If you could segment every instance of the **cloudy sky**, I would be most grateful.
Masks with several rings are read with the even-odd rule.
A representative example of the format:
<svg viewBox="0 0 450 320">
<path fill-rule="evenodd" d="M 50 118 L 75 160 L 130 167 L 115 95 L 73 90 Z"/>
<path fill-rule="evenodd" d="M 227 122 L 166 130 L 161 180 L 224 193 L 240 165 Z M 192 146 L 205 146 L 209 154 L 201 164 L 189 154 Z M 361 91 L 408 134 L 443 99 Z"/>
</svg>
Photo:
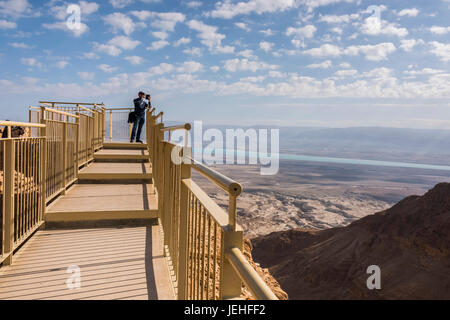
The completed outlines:
<svg viewBox="0 0 450 320">
<path fill-rule="evenodd" d="M 450 128 L 450 0 L 387 1 L 367 0 L 226 0 L 220 1 L 164 0 L 114 0 L 69 2 L 57 0 L 48 1 L 0 0 L 0 119 L 25 120 L 27 105 L 35 105 L 41 99 L 96 101 L 119 107 L 129 106 L 139 89 L 152 93 L 153 104 L 164 110 L 170 120 L 203 120 L 211 123 L 252 125 L 261 124 L 311 126 L 379 126 L 429 128 Z M 76 18 L 76 8 L 80 8 L 80 24 Z M 70 4 L 76 4 L 75 11 L 67 11 Z"/>
</svg>

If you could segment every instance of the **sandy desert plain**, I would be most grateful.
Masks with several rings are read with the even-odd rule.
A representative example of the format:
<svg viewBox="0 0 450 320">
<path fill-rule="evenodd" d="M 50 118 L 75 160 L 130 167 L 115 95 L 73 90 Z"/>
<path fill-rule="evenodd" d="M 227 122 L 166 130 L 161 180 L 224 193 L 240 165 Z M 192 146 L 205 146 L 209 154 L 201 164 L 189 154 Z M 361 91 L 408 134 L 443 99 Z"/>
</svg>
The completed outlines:
<svg viewBox="0 0 450 320">
<path fill-rule="evenodd" d="M 310 162 L 302 161 L 281 160 L 279 174 L 271 176 L 261 176 L 259 166 L 251 165 L 217 165 L 212 168 L 243 184 L 244 191 L 238 199 L 238 221 L 244 227 L 246 237 L 252 238 L 273 232 L 299 228 L 325 229 L 334 227 L 345 226 L 367 215 L 384 210 L 409 195 L 422 195 L 437 183 L 450 181 L 450 171 L 408 168 Z M 228 196 L 214 185 L 196 173 L 193 174 L 196 182 L 223 207 L 227 208 Z"/>
</svg>

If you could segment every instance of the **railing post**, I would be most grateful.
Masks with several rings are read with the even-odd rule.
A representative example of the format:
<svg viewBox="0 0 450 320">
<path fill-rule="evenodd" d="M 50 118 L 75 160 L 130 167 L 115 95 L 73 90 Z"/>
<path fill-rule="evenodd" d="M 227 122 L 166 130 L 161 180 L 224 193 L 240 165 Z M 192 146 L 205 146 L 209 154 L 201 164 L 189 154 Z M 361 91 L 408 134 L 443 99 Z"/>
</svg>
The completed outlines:
<svg viewBox="0 0 450 320">
<path fill-rule="evenodd" d="M 9 139 L 5 141 L 4 164 L 4 192 L 3 196 L 4 208 L 4 228 L 5 226 L 4 235 L 4 250 L 7 257 L 2 264 L 7 265 L 11 265 L 12 263 L 14 244 L 14 198 L 15 158 L 15 144 L 13 139 Z"/>
<path fill-rule="evenodd" d="M 109 121 L 110 138 L 110 142 L 112 142 L 113 138 L 113 130 L 112 132 L 113 128 L 112 119 L 113 119 L 112 112 L 114 111 L 110 110 Z"/>
<path fill-rule="evenodd" d="M 86 152 L 86 165 L 87 167 L 87 162 L 89 162 L 89 152 L 90 148 L 89 143 L 90 122 L 90 118 L 89 114 L 86 118 Z"/>
<path fill-rule="evenodd" d="M 41 157 L 42 172 L 41 189 L 41 205 L 42 219 L 46 218 L 45 217 L 46 209 L 46 204 L 47 182 L 47 146 L 48 142 L 47 135 L 47 128 L 45 127 L 40 129 L 40 134 L 44 139 L 42 144 Z M 46 125 L 45 112 L 45 107 L 41 107 L 41 118 L 40 120 L 41 124 Z"/>
<path fill-rule="evenodd" d="M 63 169 L 62 180 L 63 188 L 62 195 L 66 195 L 67 179 L 67 171 L 68 167 L 67 160 L 67 154 L 68 146 L 67 142 L 68 130 L 68 126 L 67 121 L 68 123 L 68 118 L 66 115 L 66 120 L 63 124 L 63 153 L 62 157 Z"/>
<path fill-rule="evenodd" d="M 80 121 L 81 117 L 79 112 L 76 112 L 76 116 L 77 114 L 78 118 L 76 118 L 76 144 L 75 148 L 76 152 L 76 158 L 75 156 L 76 162 L 76 167 L 75 178 L 78 179 L 78 174 L 80 163 L 79 151 L 80 145 L 79 147 L 80 141 Z"/>
<path fill-rule="evenodd" d="M 224 236 L 222 246 L 222 260 L 220 294 L 220 300 L 237 299 L 241 297 L 242 281 L 230 262 L 226 257 L 226 253 L 234 247 L 239 248 L 242 252 L 243 248 L 243 233 L 242 229 L 236 231 L 232 230 L 231 226 L 228 226 L 226 230 L 224 230 Z"/>
<path fill-rule="evenodd" d="M 181 180 L 180 184 L 181 188 L 180 201 L 180 224 L 179 247 L 179 254 L 178 283 L 178 300 L 186 300 L 188 297 L 187 284 L 188 260 L 189 258 L 187 250 L 188 250 L 188 218 L 190 209 L 189 206 L 189 192 L 188 187 L 184 185 L 183 180 L 191 178 L 191 165 L 183 163 L 181 165 Z M 186 147 L 183 151 L 183 155 L 187 151 Z"/>
</svg>

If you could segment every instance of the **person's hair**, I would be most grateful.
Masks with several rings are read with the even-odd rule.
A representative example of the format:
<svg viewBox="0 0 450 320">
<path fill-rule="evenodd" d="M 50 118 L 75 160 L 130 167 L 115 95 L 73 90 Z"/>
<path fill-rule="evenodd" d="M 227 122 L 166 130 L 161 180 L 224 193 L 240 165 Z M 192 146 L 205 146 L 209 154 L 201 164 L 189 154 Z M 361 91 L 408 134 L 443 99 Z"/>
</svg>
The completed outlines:
<svg viewBox="0 0 450 320">
<path fill-rule="evenodd" d="M 141 91 L 140 91 L 138 95 L 145 95 L 145 93 Z"/>
</svg>

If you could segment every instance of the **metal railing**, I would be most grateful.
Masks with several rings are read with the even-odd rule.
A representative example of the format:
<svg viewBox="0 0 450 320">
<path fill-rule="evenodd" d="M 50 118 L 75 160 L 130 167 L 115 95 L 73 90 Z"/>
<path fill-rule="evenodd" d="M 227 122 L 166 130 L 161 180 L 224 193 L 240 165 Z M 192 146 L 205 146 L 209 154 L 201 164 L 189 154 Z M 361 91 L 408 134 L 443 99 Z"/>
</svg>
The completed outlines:
<svg viewBox="0 0 450 320">
<path fill-rule="evenodd" d="M 129 142 L 131 138 L 132 130 L 132 124 L 128 123 L 128 119 L 129 113 L 133 111 L 133 108 L 106 108 L 105 111 L 106 117 L 105 121 L 106 135 L 110 142 L 114 141 L 118 141 Z M 142 139 L 146 139 L 144 130 L 142 133 Z"/>
<path fill-rule="evenodd" d="M 6 265 L 11 264 L 13 252 L 43 223 L 46 205 L 58 196 L 65 193 L 68 187 L 77 181 L 79 169 L 93 160 L 95 151 L 103 147 L 105 114 L 104 108 L 100 107 L 96 104 L 86 104 L 92 107 L 87 108 L 78 103 L 43 102 L 41 107 L 29 107 L 29 123 L 23 123 L 7 121 L 0 121 L 0 126 L 5 126 L 7 131 L 7 139 L 0 139 L 0 248 L 0 263 Z M 11 128 L 16 126 L 26 128 L 26 135 L 18 138 L 11 137 Z M 63 107 L 59 104 L 68 104 Z"/>
<path fill-rule="evenodd" d="M 45 135 L 11 138 L 11 126 L 18 126 L 28 128 L 36 128 L 42 131 L 46 130 L 46 125 L 42 124 L 21 123 L 5 121 L 0 121 L 0 126 L 5 126 L 8 131 L 8 137 L 0 140 L 0 170 L 1 174 L 0 195 L 0 208 L 1 234 L 0 245 L 0 263 L 7 265 L 11 264 L 14 250 L 18 247 L 42 224 L 43 220 L 45 197 L 45 164 L 44 160 L 46 140 Z"/>
<path fill-rule="evenodd" d="M 171 131 L 180 130 L 190 131 L 190 124 L 164 127 L 162 111 L 154 116 L 155 109 L 147 110 L 147 123 L 145 130 L 149 155 L 152 163 L 153 179 L 158 201 L 159 218 L 162 226 L 165 250 L 172 269 L 179 299 L 196 299 L 211 300 L 240 298 L 243 283 L 256 299 L 277 299 L 270 289 L 248 262 L 243 253 L 243 230 L 236 222 L 236 201 L 242 190 L 242 185 L 190 158 L 191 149 L 170 142 Z M 76 181 L 79 169 L 93 160 L 95 150 L 102 148 L 106 129 L 113 133 L 112 114 L 125 108 L 106 109 L 95 104 L 41 102 L 41 108 L 30 107 L 29 117 L 31 123 L 0 122 L 0 126 L 7 126 L 8 138 L 0 140 L 0 170 L 3 174 L 0 194 L 1 222 L 1 250 L 0 263 L 11 264 L 13 251 L 42 224 L 47 203 L 59 195 L 65 193 L 68 186 Z M 229 197 L 228 213 L 223 209 L 194 182 L 191 176 L 193 169 L 227 193 Z M 36 131 L 36 137 L 11 138 L 11 126 L 22 126 Z M 165 132 L 169 137 L 169 141 L 165 141 Z"/>
<path fill-rule="evenodd" d="M 153 110 L 147 112 L 147 124 L 148 148 L 153 170 L 154 183 L 158 199 L 158 207 L 164 239 L 165 253 L 169 260 L 174 280 L 177 285 L 177 294 L 179 299 L 215 300 L 241 298 L 242 282 L 248 288 L 254 299 L 278 299 L 252 267 L 243 254 L 243 230 L 236 222 L 236 201 L 242 190 L 241 185 L 216 171 L 190 158 L 191 149 L 179 146 L 164 140 L 164 133 L 179 130 L 191 130 L 190 124 L 178 126 L 165 127 L 163 123 L 158 121 L 162 116 L 162 112 L 154 117 Z M 192 169 L 197 171 L 228 194 L 229 198 L 228 212 L 226 212 L 197 185 L 191 177 Z"/>
</svg>

